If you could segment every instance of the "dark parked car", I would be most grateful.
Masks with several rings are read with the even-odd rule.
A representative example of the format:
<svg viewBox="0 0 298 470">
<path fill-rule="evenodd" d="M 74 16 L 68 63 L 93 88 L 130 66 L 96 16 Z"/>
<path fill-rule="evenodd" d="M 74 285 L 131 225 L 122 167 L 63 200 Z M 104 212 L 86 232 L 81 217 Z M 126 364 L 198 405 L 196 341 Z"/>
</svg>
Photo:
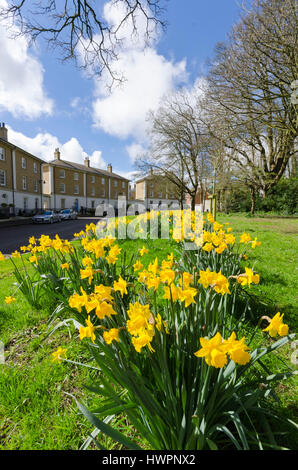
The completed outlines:
<svg viewBox="0 0 298 470">
<path fill-rule="evenodd" d="M 38 214 L 33 217 L 32 218 L 32 222 L 35 223 L 49 223 L 60 222 L 61 220 L 60 216 L 59 214 L 55 212 L 50 210 L 46 210 L 40 214 Z"/>
<path fill-rule="evenodd" d="M 60 211 L 59 215 L 61 219 L 62 220 L 73 220 L 77 219 L 77 214 L 74 210 L 70 209 L 64 209 Z"/>
</svg>

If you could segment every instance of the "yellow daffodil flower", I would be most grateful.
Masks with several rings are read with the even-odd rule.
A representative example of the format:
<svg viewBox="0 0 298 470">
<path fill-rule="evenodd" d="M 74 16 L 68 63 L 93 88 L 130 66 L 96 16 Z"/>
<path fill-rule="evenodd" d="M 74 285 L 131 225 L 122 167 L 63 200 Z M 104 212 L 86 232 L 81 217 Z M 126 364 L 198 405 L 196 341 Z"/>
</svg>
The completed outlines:
<svg viewBox="0 0 298 470">
<path fill-rule="evenodd" d="M 204 338 L 200 338 L 201 349 L 194 353 L 196 357 L 204 357 L 207 364 L 216 368 L 220 368 L 224 367 L 227 363 L 227 357 L 226 353 L 223 348 L 223 339 L 219 331 L 213 338 L 209 339 Z"/>
<path fill-rule="evenodd" d="M 65 263 L 60 265 L 61 269 L 64 269 L 69 270 L 69 263 Z"/>
<path fill-rule="evenodd" d="M 127 282 L 120 276 L 118 280 L 119 281 L 114 281 L 114 282 L 113 286 L 115 291 L 119 291 L 121 293 L 121 297 L 123 297 L 124 294 L 127 294 Z"/>
<path fill-rule="evenodd" d="M 201 248 L 205 251 L 208 252 L 212 251 L 213 247 L 213 244 L 211 243 L 205 243 L 203 247 Z"/>
<path fill-rule="evenodd" d="M 225 342 L 224 340 L 223 349 L 226 350 L 231 360 L 240 365 L 244 365 L 248 363 L 251 359 L 250 353 L 246 352 L 250 349 L 245 343 L 245 337 L 244 337 L 240 340 L 236 340 L 236 335 L 234 331 L 229 338 Z"/>
<path fill-rule="evenodd" d="M 143 245 L 142 249 L 139 250 L 141 256 L 143 256 L 143 255 L 148 253 L 148 249 Z"/>
<path fill-rule="evenodd" d="M 138 259 L 134 265 L 133 264 L 134 272 L 141 270 L 143 267 L 143 265 Z"/>
<path fill-rule="evenodd" d="M 113 340 L 119 342 L 119 329 L 113 328 L 108 331 L 105 331 L 103 334 L 104 339 L 107 344 L 111 344 Z"/>
<path fill-rule="evenodd" d="M 251 245 L 253 249 L 257 246 L 260 246 L 261 244 L 261 242 L 257 241 L 257 238 L 256 238 L 252 241 Z"/>
<path fill-rule="evenodd" d="M 56 351 L 52 353 L 53 359 L 52 357 L 52 362 L 56 362 L 61 363 L 64 357 L 65 359 L 66 357 L 66 353 L 67 349 L 64 349 L 59 346 L 57 350 Z"/>
<path fill-rule="evenodd" d="M 243 286 L 248 285 L 250 288 L 250 285 L 251 283 L 258 284 L 260 280 L 260 278 L 259 274 L 254 274 L 252 270 L 252 269 L 245 267 L 245 273 L 241 274 L 237 277 L 237 282 L 241 284 Z"/>
<path fill-rule="evenodd" d="M 87 326 L 85 327 L 81 326 L 79 330 L 80 336 L 81 341 L 82 339 L 90 337 L 93 343 L 95 343 L 94 342 L 96 338 L 94 331 L 95 331 L 95 327 L 94 326 L 90 320 L 90 316 L 87 317 L 89 318 L 85 321 Z"/>
<path fill-rule="evenodd" d="M 281 315 L 279 311 L 271 320 L 268 327 L 264 329 L 263 330 L 263 331 L 268 332 L 271 337 L 275 337 L 278 333 L 279 336 L 286 336 L 288 333 L 289 329 L 288 325 L 283 323 L 283 318 L 284 314 Z"/>
<path fill-rule="evenodd" d="M 245 244 L 249 243 L 252 239 L 251 239 L 250 235 L 245 232 L 241 235 L 240 239 L 240 243 L 244 243 Z"/>
</svg>

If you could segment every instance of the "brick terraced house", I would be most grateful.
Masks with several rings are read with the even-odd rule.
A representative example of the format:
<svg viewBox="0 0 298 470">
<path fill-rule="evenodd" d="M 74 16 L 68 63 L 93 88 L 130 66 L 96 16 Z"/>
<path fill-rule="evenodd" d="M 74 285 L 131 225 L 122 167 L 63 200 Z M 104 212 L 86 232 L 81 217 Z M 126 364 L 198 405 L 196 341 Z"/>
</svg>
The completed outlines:
<svg viewBox="0 0 298 470">
<path fill-rule="evenodd" d="M 124 196 L 128 200 L 129 180 L 121 176 L 112 172 L 112 167 L 109 163 L 107 170 L 98 169 L 90 166 L 90 161 L 87 157 L 82 165 L 74 162 L 63 160 L 61 158 L 59 148 L 54 151 L 54 160 L 43 164 L 43 181 L 44 179 L 43 191 L 48 197 L 48 203 L 50 208 L 57 210 L 68 208 L 73 208 L 78 211 L 82 208 L 95 209 L 99 205 L 105 203 L 117 208 L 118 197 Z"/>
<path fill-rule="evenodd" d="M 10 213 L 14 213 L 17 215 L 21 213 L 25 213 L 30 210 L 37 210 L 43 208 L 46 197 L 44 197 L 42 189 L 42 168 L 43 160 L 22 149 L 8 141 L 8 131 L 4 123 L 0 123 L 0 207 L 10 207 Z"/>
<path fill-rule="evenodd" d="M 138 201 L 143 203 L 147 210 L 152 205 L 158 205 L 165 204 L 169 205 L 173 203 L 178 205 L 179 203 L 177 196 L 177 186 L 172 183 L 163 176 L 154 171 L 150 169 L 148 174 L 136 180 L 135 185 L 135 199 Z"/>
</svg>

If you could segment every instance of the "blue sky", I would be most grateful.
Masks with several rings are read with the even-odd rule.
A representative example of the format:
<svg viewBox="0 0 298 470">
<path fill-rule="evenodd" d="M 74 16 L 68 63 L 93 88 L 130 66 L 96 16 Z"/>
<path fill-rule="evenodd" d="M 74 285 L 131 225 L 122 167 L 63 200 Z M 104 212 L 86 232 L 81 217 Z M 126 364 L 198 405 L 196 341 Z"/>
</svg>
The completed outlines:
<svg viewBox="0 0 298 470">
<path fill-rule="evenodd" d="M 197 78 L 206 73 L 206 59 L 212 56 L 215 44 L 219 41 L 224 41 L 233 24 L 237 21 L 239 11 L 236 0 L 169 0 L 165 15 L 168 25 L 161 37 L 144 52 L 129 45 L 120 57 L 118 68 L 123 67 L 127 82 L 121 90 L 116 88 L 108 95 L 104 86 L 107 78 L 89 78 L 72 63 L 61 63 L 58 51 L 48 51 L 41 40 L 35 48 L 30 48 L 25 40 L 12 41 L 5 27 L 10 25 L 0 25 L 0 64 L 0 121 L 6 123 L 9 128 L 9 140 L 46 160 L 51 160 L 55 147 L 60 146 L 62 158 L 82 162 L 86 154 L 90 156 L 92 165 L 104 168 L 107 163 L 112 163 L 114 172 L 130 176 L 135 168 L 135 161 L 148 144 L 146 116 L 149 109 L 156 109 L 164 93 L 171 93 L 178 87 L 184 86 L 191 87 Z M 0 0 L 0 8 L 4 5 L 7 0 Z"/>
</svg>

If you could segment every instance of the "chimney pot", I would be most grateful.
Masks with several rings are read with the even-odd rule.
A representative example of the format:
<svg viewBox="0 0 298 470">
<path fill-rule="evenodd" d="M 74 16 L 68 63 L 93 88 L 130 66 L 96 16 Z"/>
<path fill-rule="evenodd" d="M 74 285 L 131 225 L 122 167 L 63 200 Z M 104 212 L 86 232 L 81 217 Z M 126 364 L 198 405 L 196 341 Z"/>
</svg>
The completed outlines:
<svg viewBox="0 0 298 470">
<path fill-rule="evenodd" d="M 5 124 L 3 121 L 2 124 L 0 127 L 0 138 L 6 141 L 8 141 L 8 131 L 6 127 L 5 128 Z"/>
<path fill-rule="evenodd" d="M 108 172 L 112 173 L 112 165 L 110 164 L 108 164 L 107 169 Z"/>
</svg>

